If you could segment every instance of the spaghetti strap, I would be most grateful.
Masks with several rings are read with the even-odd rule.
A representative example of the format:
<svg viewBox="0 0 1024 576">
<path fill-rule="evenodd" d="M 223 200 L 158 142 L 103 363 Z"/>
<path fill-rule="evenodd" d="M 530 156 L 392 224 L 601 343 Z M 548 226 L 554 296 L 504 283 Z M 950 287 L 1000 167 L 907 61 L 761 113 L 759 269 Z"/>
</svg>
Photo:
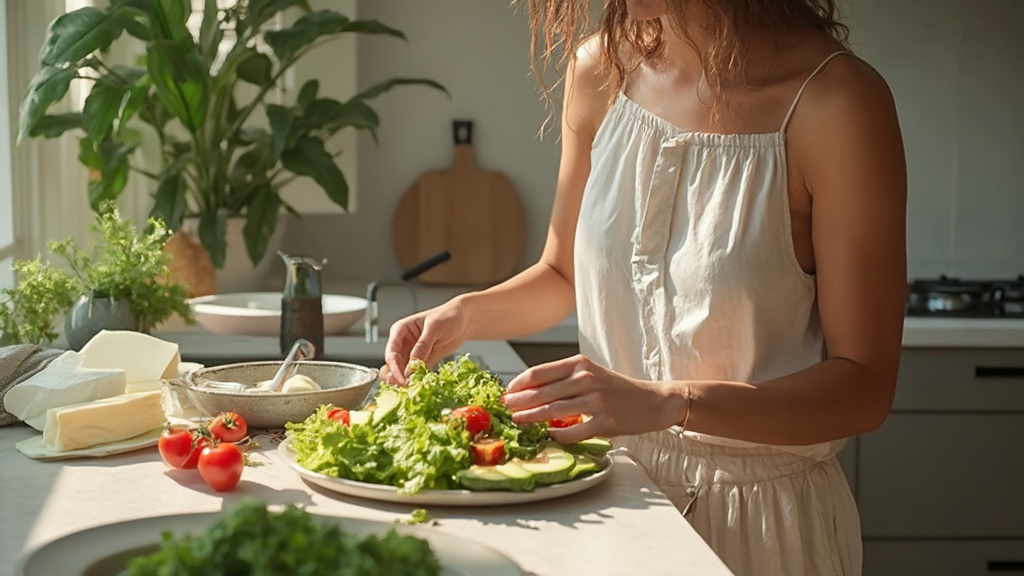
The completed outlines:
<svg viewBox="0 0 1024 576">
<path fill-rule="evenodd" d="M 837 56 L 845 54 L 853 55 L 850 51 L 841 50 L 829 54 L 811 73 L 804 81 L 796 95 L 782 124 L 780 132 L 784 133 L 799 101 L 804 91 L 811 80 L 824 69 L 831 60 Z"/>
</svg>

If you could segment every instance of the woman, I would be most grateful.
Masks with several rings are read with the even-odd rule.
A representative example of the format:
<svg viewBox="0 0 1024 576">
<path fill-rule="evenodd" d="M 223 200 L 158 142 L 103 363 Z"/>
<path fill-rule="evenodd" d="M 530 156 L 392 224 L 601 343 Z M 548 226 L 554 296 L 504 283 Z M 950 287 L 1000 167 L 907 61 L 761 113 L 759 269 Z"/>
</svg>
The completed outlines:
<svg viewBox="0 0 1024 576">
<path fill-rule="evenodd" d="M 606 0 L 599 33 L 577 45 L 576 25 L 588 2 L 531 0 L 530 5 L 543 59 L 562 46 L 569 55 L 564 88 L 561 165 L 547 243 L 539 262 L 501 285 L 460 297 L 394 324 L 386 351 L 388 379 L 400 384 L 410 356 L 432 364 L 468 339 L 511 338 L 546 329 L 577 310 L 581 355 L 531 368 L 510 382 L 505 401 L 521 424 L 581 413 L 591 416 L 581 424 L 551 432 L 558 441 L 571 442 L 590 436 L 616 436 L 736 575 L 852 575 L 862 570 L 857 509 L 835 457 L 845 438 L 879 427 L 891 407 L 900 355 L 905 287 L 905 163 L 895 106 L 885 81 L 868 65 L 848 52 L 833 0 Z"/>
</svg>

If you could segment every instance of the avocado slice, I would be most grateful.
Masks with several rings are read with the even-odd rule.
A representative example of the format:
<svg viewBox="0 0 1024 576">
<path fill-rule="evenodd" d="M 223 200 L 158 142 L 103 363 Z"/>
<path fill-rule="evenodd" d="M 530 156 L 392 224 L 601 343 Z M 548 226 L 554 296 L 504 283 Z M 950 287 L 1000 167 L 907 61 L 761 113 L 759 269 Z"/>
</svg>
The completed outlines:
<svg viewBox="0 0 1024 576">
<path fill-rule="evenodd" d="M 534 474 L 537 485 L 545 485 L 563 482 L 569 479 L 572 470 L 576 464 L 575 456 L 557 446 L 549 445 L 541 450 L 536 457 L 530 460 L 513 459 L 511 462 Z"/>
<path fill-rule="evenodd" d="M 506 463 L 501 465 L 485 466 L 474 465 L 469 468 L 458 472 L 456 478 L 460 485 L 470 490 L 485 491 L 491 490 L 524 491 L 531 491 L 535 485 L 535 479 L 533 474 L 518 466 Z"/>
</svg>

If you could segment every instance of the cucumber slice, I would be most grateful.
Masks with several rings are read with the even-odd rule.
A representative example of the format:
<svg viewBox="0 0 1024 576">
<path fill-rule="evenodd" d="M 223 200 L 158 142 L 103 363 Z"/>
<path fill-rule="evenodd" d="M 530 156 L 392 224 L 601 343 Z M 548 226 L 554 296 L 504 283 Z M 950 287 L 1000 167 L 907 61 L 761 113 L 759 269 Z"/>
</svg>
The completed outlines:
<svg viewBox="0 0 1024 576">
<path fill-rule="evenodd" d="M 552 445 L 542 449 L 535 458 L 528 460 L 513 459 L 511 462 L 521 467 L 534 475 L 538 485 L 554 484 L 568 480 L 572 470 L 576 464 L 575 456 L 560 448 Z"/>
<path fill-rule="evenodd" d="M 575 462 L 575 467 L 571 470 L 569 479 L 571 480 L 595 473 L 602 469 L 596 458 L 589 454 L 574 454 Z"/>
<path fill-rule="evenodd" d="M 574 454 L 588 454 L 596 456 L 602 456 L 612 449 L 612 443 L 607 439 L 598 437 L 595 437 L 582 440 L 574 444 L 565 447 L 566 450 Z"/>
<path fill-rule="evenodd" d="M 373 411 L 371 421 L 374 426 L 382 422 L 394 413 L 399 403 L 399 395 L 395 392 L 386 388 L 381 388 L 375 400 L 376 405 Z"/>
</svg>

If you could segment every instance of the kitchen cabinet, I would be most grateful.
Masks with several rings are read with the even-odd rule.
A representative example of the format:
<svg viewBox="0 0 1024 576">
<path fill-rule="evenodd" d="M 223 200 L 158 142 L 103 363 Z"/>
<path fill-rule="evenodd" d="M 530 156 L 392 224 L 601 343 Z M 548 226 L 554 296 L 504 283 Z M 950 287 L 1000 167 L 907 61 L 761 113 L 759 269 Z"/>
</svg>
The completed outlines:
<svg viewBox="0 0 1024 576">
<path fill-rule="evenodd" d="M 1013 349 L 985 349 L 905 348 L 892 413 L 880 429 L 856 438 L 852 445 L 855 494 L 860 508 L 864 543 L 864 576 L 919 574 L 965 576 L 1000 573 L 1024 574 L 1024 495 L 1021 490 L 1024 473 L 1024 351 Z"/>
</svg>

